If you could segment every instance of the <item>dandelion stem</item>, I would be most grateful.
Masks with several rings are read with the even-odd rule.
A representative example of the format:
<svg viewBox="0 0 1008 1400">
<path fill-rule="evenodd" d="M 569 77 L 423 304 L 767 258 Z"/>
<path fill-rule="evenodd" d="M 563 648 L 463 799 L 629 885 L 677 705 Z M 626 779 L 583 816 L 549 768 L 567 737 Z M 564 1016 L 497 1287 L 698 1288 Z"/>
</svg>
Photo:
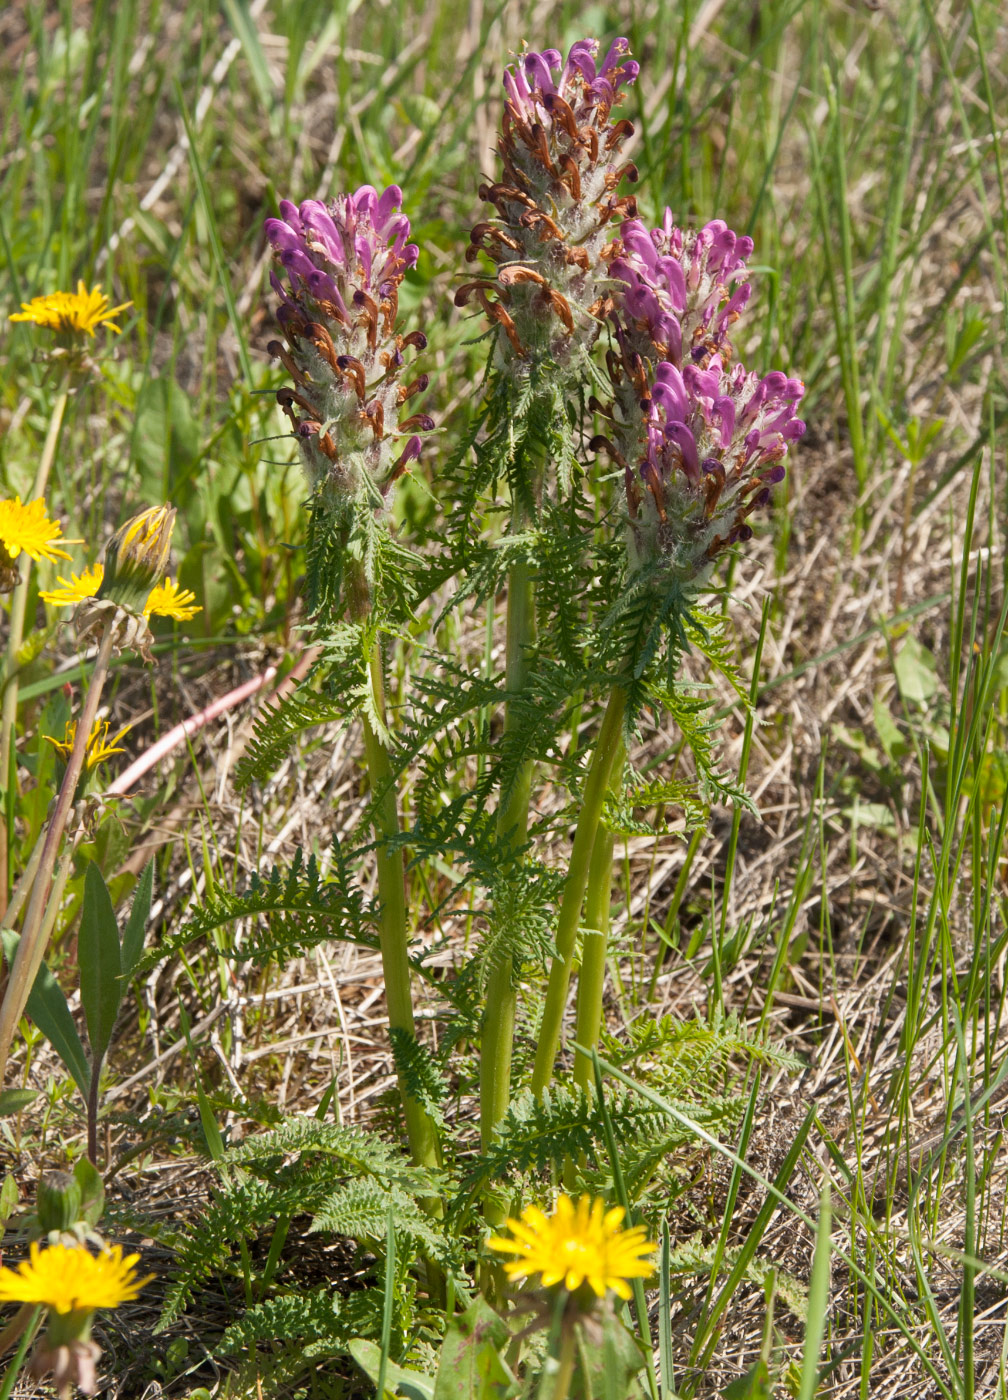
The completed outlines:
<svg viewBox="0 0 1008 1400">
<path fill-rule="evenodd" d="M 114 622 L 110 622 L 103 634 L 81 716 L 77 722 L 73 746 L 53 812 L 45 831 L 38 871 L 28 900 L 18 949 L 0 1010 L 0 1086 L 3 1082 L 7 1059 L 17 1025 L 44 954 L 50 923 L 45 917 L 56 858 L 73 802 L 84 762 L 87 742 L 97 711 L 108 670 L 116 631 Z"/>
<path fill-rule="evenodd" d="M 611 905 L 614 832 L 600 826 L 596 834 L 590 861 L 585 902 L 585 927 L 577 995 L 576 1041 L 589 1051 L 597 1047 L 602 1021 L 602 1011 Z M 574 1066 L 574 1083 L 588 1090 L 593 1078 L 592 1060 L 589 1055 L 577 1054 Z M 622 780 L 624 754 L 622 743 L 613 762 L 610 790 Z"/>
<path fill-rule="evenodd" d="M 482 1035 L 481 1079 L 481 1141 L 484 1152 L 488 1149 L 495 1129 L 509 1107 L 516 998 L 513 982 L 513 960 L 509 954 L 494 967 L 488 979 Z M 528 562 L 516 563 L 509 572 L 507 616 L 505 685 L 508 697 L 505 707 L 505 735 L 512 733 L 521 721 L 512 699 L 523 691 L 527 679 L 528 651 L 535 638 L 535 584 Z M 531 760 L 522 763 L 507 794 L 502 798 L 497 816 L 498 841 L 506 861 L 516 860 L 526 840 L 533 765 Z M 484 1213 L 491 1226 L 501 1226 L 507 1216 L 506 1203 L 489 1193 L 484 1204 Z"/>
<path fill-rule="evenodd" d="M 11 598 L 8 641 L 5 655 L 2 682 L 2 705 L 0 709 L 0 789 L 6 790 L 9 778 L 12 741 L 18 701 L 17 660 L 22 642 L 30 574 L 26 572 L 18 581 Z M 44 494 L 59 437 L 68 400 L 68 391 L 63 389 L 54 403 L 30 498 L 35 501 Z M 0 918 L 6 912 L 9 881 L 9 838 L 5 811 L 0 811 Z"/>
<path fill-rule="evenodd" d="M 617 755 L 622 751 L 622 730 L 627 691 L 618 683 L 611 692 L 589 770 L 574 838 L 558 921 L 556 936 L 557 955 L 551 966 L 532 1079 L 532 1090 L 539 1095 L 551 1079 L 560 1039 L 563 1017 L 568 995 L 576 939 L 591 860 L 606 793 Z"/>
<path fill-rule="evenodd" d="M 363 722 L 366 761 L 372 793 L 375 797 L 374 828 L 378 843 L 376 853 L 378 891 L 380 900 L 379 935 L 390 1029 L 398 1029 L 415 1038 L 415 1027 L 409 962 L 403 853 L 389 844 L 400 833 L 396 795 L 387 748 L 365 714 Z M 431 1167 L 439 1166 L 439 1151 L 435 1125 L 420 1103 L 410 1093 L 401 1072 L 399 1080 L 411 1151 L 416 1165 Z M 385 718 L 384 684 L 379 650 L 377 644 L 370 660 L 370 675 L 375 708 L 383 723 Z"/>
</svg>

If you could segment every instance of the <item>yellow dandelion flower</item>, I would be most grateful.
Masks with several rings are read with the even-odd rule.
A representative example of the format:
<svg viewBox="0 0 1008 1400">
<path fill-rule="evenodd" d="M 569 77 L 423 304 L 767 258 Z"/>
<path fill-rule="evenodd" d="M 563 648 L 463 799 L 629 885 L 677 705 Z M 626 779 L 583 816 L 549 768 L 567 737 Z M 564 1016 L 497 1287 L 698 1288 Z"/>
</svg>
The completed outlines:
<svg viewBox="0 0 1008 1400">
<path fill-rule="evenodd" d="M 158 585 L 150 592 L 144 610 L 145 615 L 169 617 L 179 621 L 189 620 L 202 610 L 200 606 L 195 604 L 195 594 L 191 590 L 182 589 L 169 575 L 162 584 Z"/>
<path fill-rule="evenodd" d="M 114 754 L 126 752 L 117 742 L 128 732 L 128 726 L 121 730 L 109 741 L 108 737 L 109 723 L 96 719 L 89 735 L 85 749 L 86 770 L 90 771 Z M 69 762 L 76 735 L 76 721 L 71 720 L 66 723 L 63 741 L 48 735 L 43 736 L 52 746 L 65 763 Z"/>
<path fill-rule="evenodd" d="M 115 1246 L 94 1256 L 87 1248 L 59 1245 L 43 1248 L 36 1242 L 30 1245 L 30 1258 L 15 1269 L 0 1267 L 0 1302 L 40 1304 L 59 1314 L 94 1311 L 99 1308 L 114 1308 L 137 1297 L 140 1291 L 154 1276 L 137 1277 L 135 1270 L 140 1255 L 134 1254 L 123 1257 L 122 1246 Z"/>
<path fill-rule="evenodd" d="M 127 302 L 114 307 L 109 306 L 107 297 L 97 285 L 89 291 L 83 280 L 79 280 L 76 292 L 58 291 L 33 298 L 30 302 L 23 303 L 21 312 L 11 314 L 9 320 L 16 322 L 27 322 L 59 332 L 86 333 L 93 338 L 96 326 L 105 325 L 116 334 L 120 333 L 120 327 L 113 323 L 113 318 L 130 307 L 133 303 Z"/>
<path fill-rule="evenodd" d="M 102 563 L 98 563 L 77 574 L 71 573 L 70 581 L 61 576 L 57 576 L 57 583 L 62 587 L 51 590 L 40 591 L 39 597 L 45 602 L 58 606 L 75 606 L 83 600 L 95 596 L 102 582 L 104 571 Z"/>
<path fill-rule="evenodd" d="M 22 504 L 19 495 L 12 499 L 0 500 L 0 561 L 9 567 L 23 551 L 34 561 L 45 560 L 70 559 L 70 555 L 57 544 L 62 532 L 60 523 L 48 518 L 44 500 L 40 498 L 26 505 Z"/>
<path fill-rule="evenodd" d="M 180 621 L 188 621 L 203 609 L 195 603 L 195 594 L 190 590 L 181 588 L 170 576 L 150 591 L 143 609 L 144 615 L 168 617 Z M 102 563 L 96 563 L 78 575 L 72 572 L 69 580 L 61 576 L 57 577 L 58 589 L 40 591 L 41 600 L 56 606 L 74 606 L 98 594 L 104 575 Z"/>
<path fill-rule="evenodd" d="M 526 1207 L 519 1220 L 509 1219 L 506 1224 L 514 1238 L 494 1237 L 487 1242 L 490 1249 L 519 1256 L 503 1265 L 511 1279 L 540 1274 L 545 1288 L 561 1283 L 573 1293 L 586 1281 L 599 1299 L 610 1289 L 625 1301 L 631 1297 L 630 1279 L 648 1277 L 654 1270 L 646 1256 L 652 1254 L 656 1246 L 647 1240 L 645 1228 L 620 1229 L 624 1214 L 622 1207 L 606 1209 L 604 1201 L 583 1196 L 576 1205 L 565 1193 L 559 1196 L 552 1217 L 535 1206 Z"/>
</svg>

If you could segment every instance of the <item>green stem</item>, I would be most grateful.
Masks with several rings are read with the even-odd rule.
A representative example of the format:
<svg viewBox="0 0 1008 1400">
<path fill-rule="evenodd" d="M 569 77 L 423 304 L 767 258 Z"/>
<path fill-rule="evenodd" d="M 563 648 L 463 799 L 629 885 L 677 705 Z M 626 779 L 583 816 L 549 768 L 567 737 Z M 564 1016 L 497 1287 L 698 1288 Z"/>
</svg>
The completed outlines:
<svg viewBox="0 0 1008 1400">
<path fill-rule="evenodd" d="M 18 701 L 18 655 L 22 643 L 30 574 L 27 570 L 16 585 L 11 597 L 8 638 L 2 677 L 2 703 L 0 707 L 0 789 L 6 790 L 9 776 L 12 741 Z M 68 392 L 64 389 L 58 396 L 53 406 L 46 438 L 38 465 L 30 499 L 34 501 L 44 494 L 59 437 L 68 400 Z M 7 830 L 5 810 L 0 810 L 0 917 L 5 913 L 9 880 L 9 834 Z"/>
<path fill-rule="evenodd" d="M 590 860 L 585 905 L 585 927 L 577 996 L 576 1042 L 589 1051 L 597 1046 L 601 1026 L 612 891 L 614 832 L 601 826 L 596 835 Z M 577 1054 L 574 1066 L 574 1083 L 587 1090 L 593 1081 L 593 1065 L 589 1055 Z M 613 762 L 610 791 L 622 781 L 624 754 L 621 746 Z"/>
<path fill-rule="evenodd" d="M 18 1022 L 44 954 L 51 922 L 45 918 L 56 858 L 73 803 L 84 762 L 87 740 L 94 722 L 108 670 L 116 629 L 112 619 L 103 634 L 82 712 L 76 723 L 74 743 L 53 812 L 45 831 L 38 871 L 29 896 L 20 941 L 0 1010 L 0 1086 L 2 1086 L 7 1060 Z"/>
<path fill-rule="evenodd" d="M 400 834 L 395 786 L 387 750 L 365 714 L 363 721 L 366 760 L 372 793 L 381 795 L 374 808 L 374 828 L 378 843 L 376 853 L 377 877 L 380 906 L 379 935 L 390 1029 L 398 1029 L 415 1038 L 415 1026 L 409 961 L 403 853 L 389 845 Z M 409 1094 L 404 1078 L 400 1073 L 399 1080 L 411 1152 L 416 1165 L 436 1168 L 440 1163 L 436 1127 L 420 1103 Z M 370 660 L 370 673 L 375 708 L 384 723 L 385 716 L 384 682 L 377 644 Z"/>
<path fill-rule="evenodd" d="M 493 968 L 488 979 L 481 1043 L 481 1141 L 484 1152 L 489 1148 L 496 1126 L 506 1112 L 510 1102 L 513 1041 L 516 1004 L 512 958 L 508 955 Z M 508 588 L 505 683 L 508 697 L 520 695 L 527 680 L 528 652 L 535 640 L 535 604 L 534 581 L 528 562 L 522 561 L 510 570 Z M 514 859 L 526 841 L 533 766 L 532 761 L 523 762 L 509 791 L 499 807 L 497 818 L 498 841 L 505 859 Z M 491 1225 L 501 1226 L 507 1214 L 503 1204 L 489 1195 L 485 1204 L 485 1215 Z M 512 732 L 521 721 L 509 697 L 505 707 L 505 734 Z"/>
<path fill-rule="evenodd" d="M 568 995 L 576 939 L 592 854 L 600 822 L 606 792 L 617 755 L 622 750 L 622 730 L 627 694 L 622 685 L 616 685 L 611 693 L 590 766 L 578 819 L 558 921 L 556 937 L 557 956 L 551 967 L 532 1080 L 533 1091 L 539 1095 L 552 1077 Z"/>
<path fill-rule="evenodd" d="M 22 1313 L 27 1310 L 27 1315 L 17 1350 L 0 1384 L 0 1400 L 9 1400 L 31 1343 L 34 1338 L 43 1310 L 41 1305 L 35 1306 L 33 1310 L 27 1304 L 22 1307 Z M 7 1340 L 7 1328 L 3 1335 Z"/>
<path fill-rule="evenodd" d="M 548 1400 L 568 1400 L 571 1382 L 573 1378 L 576 1360 L 576 1337 L 575 1328 L 569 1320 L 565 1319 L 562 1331 L 557 1366 Z"/>
</svg>

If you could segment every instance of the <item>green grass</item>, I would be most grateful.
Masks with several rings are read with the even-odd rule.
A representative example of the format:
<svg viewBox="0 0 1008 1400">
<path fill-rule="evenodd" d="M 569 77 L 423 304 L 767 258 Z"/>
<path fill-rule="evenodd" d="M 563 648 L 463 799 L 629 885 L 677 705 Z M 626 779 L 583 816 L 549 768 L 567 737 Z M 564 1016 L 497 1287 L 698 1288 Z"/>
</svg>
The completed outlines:
<svg viewBox="0 0 1008 1400">
<path fill-rule="evenodd" d="M 656 1337 L 680 1395 L 713 1395 L 761 1360 L 788 1394 L 838 1393 L 931 1396 L 1008 1396 L 1005 1151 L 1008 697 L 1004 555 L 1008 215 L 1003 146 L 1008 40 L 996 0 L 950 8 L 899 0 L 878 10 L 799 0 L 758 5 L 613 7 L 314 3 L 127 4 L 24 6 L 2 20 L 10 55 L 0 65 L 0 311 L 80 278 L 134 304 L 65 409 L 47 499 L 75 548 L 75 570 L 131 511 L 169 497 L 179 506 L 174 559 L 205 612 L 160 636 L 153 673 L 120 664 L 109 704 L 139 749 L 182 716 L 300 647 L 305 485 L 271 392 L 277 386 L 262 224 L 279 200 L 398 182 L 422 255 L 402 294 L 403 315 L 429 334 L 427 409 L 443 428 L 403 506 L 404 529 L 423 543 L 437 539 L 441 457 L 476 392 L 480 327 L 451 308 L 499 113 L 499 71 L 511 50 L 626 32 L 643 71 L 629 102 L 643 216 L 725 221 L 754 237 L 754 297 L 742 359 L 802 375 L 808 430 L 760 540 L 732 566 L 730 620 L 756 709 L 751 726 L 727 683 L 715 689 L 728 764 L 744 771 L 761 815 L 719 813 L 695 846 L 667 832 L 617 842 L 610 1018 L 731 1012 L 801 1058 L 802 1071 L 767 1070 L 739 1127 L 715 1141 L 700 1127 L 709 1183 L 657 1202 L 672 1220 Z M 234 968 L 224 936 L 141 980 L 109 1054 L 111 1085 L 180 1042 L 179 1002 L 196 1026 L 235 993 L 243 997 L 163 1062 L 147 1083 L 165 1118 L 158 1136 L 143 1086 L 109 1111 L 134 1225 L 168 1198 L 155 1167 L 205 1159 L 207 1129 L 268 1122 L 277 1105 L 312 1113 L 334 1075 L 342 1115 L 374 1107 L 352 1056 L 387 1078 L 352 967 Z M 177 933 L 188 898 L 238 886 L 304 841 L 324 862 L 358 795 L 351 767 L 329 773 L 330 734 L 312 737 L 271 788 L 240 798 L 214 771 L 230 740 L 216 728 L 95 828 L 87 842 L 119 903 L 132 887 L 131 848 L 158 836 L 162 935 Z M 37 601 L 33 582 L 19 673 L 22 807 L 14 860 L 24 860 L 44 815 L 51 775 L 36 736 L 62 731 L 74 644 Z M 0 346 L 0 484 L 4 495 L 29 492 L 61 381 L 28 327 L 9 326 Z M 0 1121 L 13 1170 L 29 1184 L 39 1162 L 79 1148 L 80 1116 L 43 1044 L 19 1058 L 19 1081 L 43 1092 L 30 1114 Z M 503 642 L 502 600 L 495 629 L 449 617 L 440 633 L 477 658 Z M 70 988 L 83 863 L 54 937 L 54 962 Z M 290 1040 L 333 1023 L 345 1030 L 321 1080 Z M 167 1394 L 192 1395 L 212 1371 L 160 1351 Z M 817 1360 L 788 1307 L 804 1285 L 823 1311 Z M 413 891 L 433 911 L 453 878 L 450 858 L 414 874 Z M 323 1374 L 311 1390 L 261 1354 L 274 1394 L 338 1394 Z M 431 917 L 455 960 L 464 960 L 462 921 L 440 908 Z M 238 1044 L 254 1054 L 241 1100 L 221 1066 Z M 390 1264 L 378 1316 L 387 1343 L 402 1304 Z M 640 763 L 662 764 L 680 736 L 657 723 Z M 245 1355 L 218 1394 L 255 1395 L 254 1361 Z M 832 1252 L 814 1238 L 825 1183 L 831 1188 Z M 418 664 L 405 648 L 392 661 L 393 688 L 403 696 Z M 288 1015 L 283 981 L 318 986 Z M 349 1006 L 314 1015 L 345 975 Z M 117 1394 L 141 1394 L 146 1381 L 128 1367 Z"/>
</svg>

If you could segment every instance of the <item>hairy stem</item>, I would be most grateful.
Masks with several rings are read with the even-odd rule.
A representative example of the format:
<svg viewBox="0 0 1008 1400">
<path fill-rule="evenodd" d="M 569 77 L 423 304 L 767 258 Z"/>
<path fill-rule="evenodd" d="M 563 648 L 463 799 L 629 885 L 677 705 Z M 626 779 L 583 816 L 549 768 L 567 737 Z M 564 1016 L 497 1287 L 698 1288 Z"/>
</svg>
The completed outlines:
<svg viewBox="0 0 1008 1400">
<path fill-rule="evenodd" d="M 602 1010 L 611 905 L 614 832 L 600 826 L 596 835 L 590 860 L 585 905 L 585 927 L 577 993 L 576 1038 L 578 1044 L 590 1051 L 597 1045 L 602 1022 Z M 577 1054 L 574 1066 L 575 1083 L 586 1090 L 591 1086 L 593 1074 L 592 1061 L 588 1055 Z M 610 790 L 622 780 L 624 753 L 621 744 L 613 763 Z"/>
<path fill-rule="evenodd" d="M 2 1085 L 11 1044 L 33 982 L 44 955 L 50 924 L 45 917 L 56 859 L 73 802 L 84 761 L 87 741 L 96 715 L 109 666 L 116 628 L 114 621 L 105 627 L 82 712 L 77 721 L 74 742 L 54 810 L 41 840 L 43 844 L 37 872 L 28 900 L 18 949 L 0 1010 L 0 1087 Z"/>
<path fill-rule="evenodd" d="M 600 822 L 605 796 L 617 755 L 622 751 L 622 728 L 627 694 L 621 685 L 616 685 L 611 693 L 590 766 L 578 819 L 560 910 L 556 935 L 557 956 L 551 967 L 532 1080 L 532 1089 L 539 1095 L 551 1079 L 560 1039 L 563 1016 L 567 1001 L 576 939 L 592 854 Z"/>
<path fill-rule="evenodd" d="M 415 1027 L 409 962 L 403 853 L 389 845 L 399 835 L 399 818 L 392 772 L 386 747 L 365 714 L 363 721 L 366 760 L 372 792 L 377 798 L 374 810 L 374 828 L 378 843 L 376 851 L 377 879 L 380 904 L 379 935 L 390 1029 L 400 1030 L 415 1038 Z M 416 1165 L 431 1167 L 439 1166 L 439 1149 L 436 1127 L 420 1103 L 411 1096 L 401 1073 L 399 1079 L 411 1152 Z M 370 660 L 370 675 L 376 711 L 384 723 L 385 715 L 384 684 L 379 650 L 377 644 Z"/>
<path fill-rule="evenodd" d="M 498 963 L 489 975 L 482 1031 L 481 1082 L 481 1141 L 484 1152 L 489 1147 L 496 1126 L 506 1112 L 510 1101 L 513 1040 L 516 1003 L 512 959 L 509 955 Z M 519 695 L 526 684 L 528 651 L 535 639 L 535 601 L 534 582 L 529 564 L 523 561 L 510 570 L 508 588 L 505 685 L 509 698 Z M 530 760 L 522 764 L 506 797 L 501 802 L 497 816 L 497 837 L 504 860 L 515 860 L 526 839 L 533 765 Z M 500 1226 L 506 1217 L 506 1208 L 491 1194 L 485 1202 L 485 1213 L 490 1225 Z M 513 732 L 521 720 L 510 698 L 505 705 L 505 734 Z"/>
<path fill-rule="evenodd" d="M 0 707 L 0 789 L 6 791 L 10 775 L 12 742 L 18 699 L 17 658 L 22 642 L 30 574 L 26 571 L 15 587 L 11 598 L 8 639 L 2 677 L 2 703 Z M 29 500 L 37 500 L 45 491 L 68 400 L 68 393 L 65 389 L 58 396 L 53 406 L 46 437 Z M 6 817 L 6 804 L 0 806 L 0 918 L 6 912 L 9 881 L 9 836 Z"/>
</svg>

